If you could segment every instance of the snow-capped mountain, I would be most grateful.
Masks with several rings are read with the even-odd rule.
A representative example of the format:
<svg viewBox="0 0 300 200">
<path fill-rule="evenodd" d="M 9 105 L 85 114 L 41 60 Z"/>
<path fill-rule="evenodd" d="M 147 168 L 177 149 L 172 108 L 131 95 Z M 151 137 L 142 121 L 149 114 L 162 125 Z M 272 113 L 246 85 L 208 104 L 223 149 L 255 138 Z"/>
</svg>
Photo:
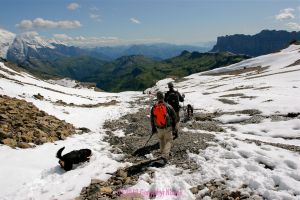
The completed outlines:
<svg viewBox="0 0 300 200">
<path fill-rule="evenodd" d="M 7 58 L 18 63 L 22 63 L 27 60 L 25 59 L 34 58 L 46 58 L 52 55 L 50 54 L 55 48 L 54 46 L 43 39 L 35 32 L 27 32 L 16 36 L 13 42 L 10 46 L 7 53 Z"/>
<path fill-rule="evenodd" d="M 7 52 L 10 46 L 13 42 L 15 37 L 15 34 L 3 29 L 0 29 L 0 57 L 5 58 L 6 58 Z"/>
<path fill-rule="evenodd" d="M 99 58 L 103 57 L 99 53 L 93 52 L 73 46 L 70 46 L 64 43 L 57 40 L 44 38 L 40 36 L 37 32 L 27 32 L 17 35 L 7 32 L 9 31 L 2 30 L 1 34 L 5 35 L 5 37 L 1 36 L 0 41 L 0 45 L 4 46 L 4 48 L 1 48 L 1 53 L 2 57 L 19 64 L 25 65 L 31 67 L 44 67 L 45 63 L 48 63 L 57 58 L 72 56 L 89 56 Z M 41 66 L 38 64 L 43 63 Z"/>
</svg>

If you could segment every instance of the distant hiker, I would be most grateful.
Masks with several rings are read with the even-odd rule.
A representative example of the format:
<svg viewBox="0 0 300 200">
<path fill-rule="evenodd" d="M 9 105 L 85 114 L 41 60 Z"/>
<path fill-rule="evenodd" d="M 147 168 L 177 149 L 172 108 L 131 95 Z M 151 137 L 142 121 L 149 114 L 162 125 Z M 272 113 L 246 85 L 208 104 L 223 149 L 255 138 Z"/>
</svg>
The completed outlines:
<svg viewBox="0 0 300 200">
<path fill-rule="evenodd" d="M 179 117 L 180 106 L 179 102 L 183 102 L 184 100 L 184 95 L 182 95 L 177 91 L 174 90 L 174 86 L 172 82 L 169 82 L 168 85 L 169 90 L 165 95 L 165 99 L 164 97 L 165 102 L 166 102 L 171 105 L 176 113 L 177 121 L 176 126 L 177 130 L 179 127 L 180 115 Z"/>
<path fill-rule="evenodd" d="M 152 134 L 157 133 L 157 135 L 160 141 L 160 150 L 162 157 L 163 158 L 167 160 L 169 157 L 171 146 L 172 139 L 176 139 L 178 135 L 177 134 L 178 130 L 176 128 L 176 114 L 173 108 L 168 103 L 164 102 L 164 94 L 161 92 L 157 92 L 157 100 L 156 104 L 152 107 L 151 112 L 151 118 Z"/>
</svg>

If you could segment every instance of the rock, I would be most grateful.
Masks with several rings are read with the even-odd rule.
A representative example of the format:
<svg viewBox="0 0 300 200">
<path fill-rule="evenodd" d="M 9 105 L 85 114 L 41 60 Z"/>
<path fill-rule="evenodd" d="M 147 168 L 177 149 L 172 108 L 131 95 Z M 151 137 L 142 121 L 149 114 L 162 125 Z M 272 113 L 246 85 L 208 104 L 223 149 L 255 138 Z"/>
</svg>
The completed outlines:
<svg viewBox="0 0 300 200">
<path fill-rule="evenodd" d="M 101 193 L 104 194 L 111 194 L 113 191 L 111 187 L 101 187 L 100 190 Z"/>
<path fill-rule="evenodd" d="M 8 138 L 4 139 L 1 141 L 4 145 L 7 145 L 13 148 L 17 146 L 17 143 L 14 139 Z"/>
<path fill-rule="evenodd" d="M 33 140 L 33 136 L 34 138 L 33 133 L 29 132 L 26 133 L 28 134 L 21 135 L 21 140 L 24 142 L 32 142 Z"/>
<path fill-rule="evenodd" d="M 39 100 L 43 100 L 44 99 L 44 95 L 43 97 L 39 92 L 37 95 L 33 95 L 34 98 Z"/>
<path fill-rule="evenodd" d="M 78 130 L 82 131 L 82 133 L 86 133 L 91 132 L 91 130 L 85 127 L 78 128 L 80 129 Z"/>
<path fill-rule="evenodd" d="M 1 129 L 2 127 L 3 131 L 8 131 L 9 129 L 9 128 L 8 124 L 1 124 Z"/>
<path fill-rule="evenodd" d="M 17 145 L 18 147 L 23 148 L 30 148 L 33 147 L 29 144 L 24 142 L 18 142 Z"/>
<path fill-rule="evenodd" d="M 95 184 L 104 185 L 105 182 L 101 180 L 97 179 L 91 179 L 91 184 Z"/>
<path fill-rule="evenodd" d="M 125 178 L 124 184 L 128 184 L 132 182 L 131 178 L 130 177 L 126 177 L 128 178 Z"/>
<path fill-rule="evenodd" d="M 199 191 L 197 187 L 193 187 L 191 189 L 190 187 L 190 191 L 194 194 L 197 194 Z"/>
<path fill-rule="evenodd" d="M 8 138 L 10 135 L 6 132 L 1 129 L 0 130 L 0 140 Z"/>
<path fill-rule="evenodd" d="M 199 191 L 204 189 L 206 187 L 203 185 L 198 185 L 197 187 Z"/>
<path fill-rule="evenodd" d="M 8 119 L 8 116 L 4 114 L 0 114 L 0 120 L 7 119 Z"/>
<path fill-rule="evenodd" d="M 117 172 L 117 176 L 122 177 L 124 179 L 128 178 L 127 177 L 127 172 L 125 170 L 121 169 L 120 168 Z"/>
</svg>

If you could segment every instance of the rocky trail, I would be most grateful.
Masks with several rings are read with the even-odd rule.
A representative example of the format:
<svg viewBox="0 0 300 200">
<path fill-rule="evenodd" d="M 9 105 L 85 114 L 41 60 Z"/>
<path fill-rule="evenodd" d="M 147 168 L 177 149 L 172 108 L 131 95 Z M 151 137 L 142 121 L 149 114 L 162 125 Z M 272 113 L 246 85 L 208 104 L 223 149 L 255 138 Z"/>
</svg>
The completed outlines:
<svg viewBox="0 0 300 200">
<path fill-rule="evenodd" d="M 142 174 L 148 173 L 150 177 L 154 176 L 155 171 L 152 167 L 164 167 L 165 165 L 160 159 L 158 139 L 155 134 L 145 146 L 145 144 L 151 134 L 149 112 L 150 114 L 150 108 L 153 103 L 153 99 L 139 99 L 131 104 L 137 107 L 137 103 L 141 107 L 137 113 L 128 114 L 116 120 L 110 121 L 106 121 L 104 125 L 107 134 L 106 141 L 112 145 L 112 153 L 125 154 L 121 161 L 133 164 L 123 168 L 119 169 L 106 181 L 93 179 L 88 187 L 83 188 L 80 195 L 77 200 L 107 199 L 143 199 L 147 198 L 154 199 L 156 196 L 155 192 L 151 193 L 146 197 L 138 193 L 123 193 L 121 192 L 136 184 Z M 186 171 L 191 174 L 197 171 L 201 171 L 201 166 L 191 159 L 188 154 L 192 153 L 196 154 L 217 142 L 214 135 L 207 132 L 226 132 L 221 123 L 212 118 L 219 116 L 225 113 L 204 113 L 196 112 L 193 118 L 180 124 L 179 137 L 172 142 L 171 157 L 166 165 L 174 165 L 178 168 Z M 239 199 L 258 200 L 262 199 L 259 195 L 244 193 L 241 191 L 231 191 L 226 188 L 226 181 L 230 179 L 226 175 L 221 179 L 215 179 L 205 183 L 193 186 L 190 190 L 198 199 L 202 199 L 204 196 L 208 196 L 215 200 L 220 199 L 228 200 Z M 245 110 L 240 113 L 250 113 L 255 116 L 260 112 L 253 110 Z M 121 136 L 119 130 L 123 133 Z"/>
</svg>

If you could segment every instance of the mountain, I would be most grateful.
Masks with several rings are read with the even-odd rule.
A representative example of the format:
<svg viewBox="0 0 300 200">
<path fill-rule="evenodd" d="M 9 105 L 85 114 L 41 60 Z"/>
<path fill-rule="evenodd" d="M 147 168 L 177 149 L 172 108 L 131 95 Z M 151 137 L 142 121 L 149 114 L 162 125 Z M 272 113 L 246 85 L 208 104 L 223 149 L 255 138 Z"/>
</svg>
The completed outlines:
<svg viewBox="0 0 300 200">
<path fill-rule="evenodd" d="M 203 53 L 195 52 L 183 51 L 180 55 L 170 59 L 165 60 L 164 62 L 171 66 L 173 66 L 169 69 L 169 73 L 175 76 L 181 77 L 189 75 L 195 73 L 212 69 L 224 66 L 242 61 L 242 60 L 250 58 L 249 56 L 242 55 L 238 55 L 226 52 L 214 53 Z"/>
<path fill-rule="evenodd" d="M 0 57 L 5 58 L 6 58 L 7 52 L 11 44 L 12 44 L 15 37 L 15 34 L 3 29 L 0 29 Z"/>
<path fill-rule="evenodd" d="M 238 54 L 244 54 L 252 56 L 257 56 L 275 52 L 283 48 L 287 47 L 289 43 L 293 40 L 300 40 L 300 32 L 290 32 L 284 31 L 268 30 L 264 30 L 259 33 L 254 35 L 247 35 L 239 34 L 222 36 L 217 38 L 217 43 L 210 52 L 218 52 L 227 51 Z"/>
<path fill-rule="evenodd" d="M 228 65 L 249 58 L 246 56 L 234 55 L 227 53 L 202 53 L 194 51 L 202 48 L 198 47 L 181 45 L 160 44 L 146 45 L 138 45 L 103 48 L 105 51 L 100 51 L 101 47 L 94 49 L 83 49 L 63 44 L 56 41 L 50 41 L 41 37 L 35 32 L 28 32 L 16 36 L 13 41 L 9 46 L 7 53 L 7 60 L 11 61 L 18 64 L 23 68 L 39 77 L 48 79 L 55 78 L 62 78 L 66 77 L 83 82 L 95 82 L 100 89 L 115 92 L 129 90 L 143 90 L 153 85 L 157 81 L 169 76 L 180 78 L 190 74 Z M 112 56 L 105 53 L 106 52 L 124 55 L 116 59 L 108 61 L 102 58 Z M 162 61 L 161 58 L 170 56 L 175 54 L 176 56 Z M 191 48 L 193 52 L 186 51 Z"/>
<path fill-rule="evenodd" d="M 204 47 L 187 45 L 176 45 L 164 43 L 160 44 L 138 45 L 133 45 L 124 52 L 125 55 L 143 55 L 147 57 L 159 60 L 167 59 L 178 55 L 183 51 L 185 50 L 190 51 L 207 52 L 210 48 L 208 47 Z"/>
<path fill-rule="evenodd" d="M 7 54 L 7 59 L 14 62 L 34 68 L 37 63 L 48 61 L 52 61 L 56 59 L 60 59 L 65 57 L 88 56 L 98 58 L 102 58 L 102 54 L 94 52 L 92 54 L 90 51 L 76 47 L 72 46 L 68 46 L 64 44 L 53 41 L 48 41 L 40 37 L 37 33 L 33 32 L 28 32 L 16 36 L 11 44 L 8 49 Z"/>
<path fill-rule="evenodd" d="M 178 55 L 183 51 L 185 50 L 192 51 L 207 52 L 213 46 L 212 43 L 205 44 L 205 46 L 179 45 L 170 44 L 164 43 L 159 43 L 155 44 L 140 44 L 123 46 L 107 47 L 97 47 L 93 50 L 104 55 L 108 58 L 113 59 L 115 59 L 124 56 L 137 55 L 141 55 L 157 60 L 161 60 L 170 58 Z"/>
<path fill-rule="evenodd" d="M 107 91 L 114 91 L 114 92 L 130 90 L 143 90 L 155 84 L 159 80 L 168 77 L 173 77 L 180 78 L 191 74 L 216 68 L 239 62 L 240 61 L 249 58 L 248 56 L 225 53 L 204 53 L 183 51 L 180 55 L 173 58 L 161 61 L 154 60 L 141 55 L 131 56 L 124 56 L 101 67 L 102 70 L 85 79 L 80 81 L 96 82 L 98 87 Z"/>
<path fill-rule="evenodd" d="M 7 53 L 7 59 L 18 63 L 30 64 L 30 59 L 52 59 L 59 56 L 58 55 L 59 53 L 54 50 L 56 48 L 45 40 L 44 40 L 38 35 L 34 32 L 28 32 L 16 36 L 13 41 L 11 45 L 9 47 Z"/>
</svg>

